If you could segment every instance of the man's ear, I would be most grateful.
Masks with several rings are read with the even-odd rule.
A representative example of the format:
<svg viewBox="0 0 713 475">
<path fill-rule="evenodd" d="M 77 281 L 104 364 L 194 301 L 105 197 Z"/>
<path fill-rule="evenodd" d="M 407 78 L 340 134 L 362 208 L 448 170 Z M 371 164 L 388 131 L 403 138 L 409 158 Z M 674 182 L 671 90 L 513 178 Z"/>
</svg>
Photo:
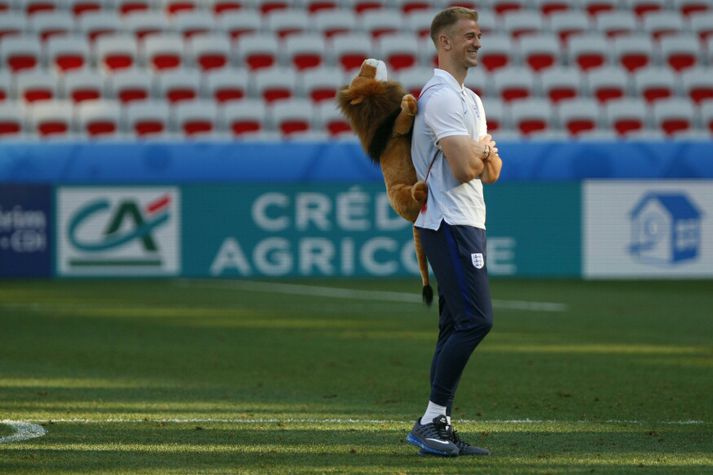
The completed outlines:
<svg viewBox="0 0 713 475">
<path fill-rule="evenodd" d="M 450 39 L 446 33 L 442 32 L 438 37 L 438 41 L 441 48 L 447 51 L 451 49 L 452 45 Z"/>
</svg>

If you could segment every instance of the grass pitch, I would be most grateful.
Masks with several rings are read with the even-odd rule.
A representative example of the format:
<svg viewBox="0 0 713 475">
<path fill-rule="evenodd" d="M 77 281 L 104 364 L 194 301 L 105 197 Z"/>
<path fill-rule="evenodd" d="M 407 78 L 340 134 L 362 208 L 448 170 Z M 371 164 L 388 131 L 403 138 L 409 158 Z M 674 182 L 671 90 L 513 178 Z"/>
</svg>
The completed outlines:
<svg viewBox="0 0 713 475">
<path fill-rule="evenodd" d="M 457 428 L 469 442 L 492 448 L 492 457 L 446 459 L 420 456 L 403 439 L 428 399 L 428 371 L 436 330 L 436 312 L 417 303 L 397 302 L 380 296 L 418 295 L 417 282 L 409 281 L 298 281 L 294 284 L 393 292 L 364 300 L 365 293 L 335 297 L 268 292 L 229 281 L 0 281 L 0 420 L 40 423 L 48 432 L 41 438 L 0 444 L 0 473 L 170 472 L 201 473 L 375 472 L 382 473 L 713 473 L 713 284 L 709 281 L 671 282 L 492 281 L 496 326 L 471 359 L 460 386 L 454 414 Z M 562 304 L 533 310 L 521 301 Z M 0 441 L 13 433 L 13 426 L 0 423 Z"/>
</svg>

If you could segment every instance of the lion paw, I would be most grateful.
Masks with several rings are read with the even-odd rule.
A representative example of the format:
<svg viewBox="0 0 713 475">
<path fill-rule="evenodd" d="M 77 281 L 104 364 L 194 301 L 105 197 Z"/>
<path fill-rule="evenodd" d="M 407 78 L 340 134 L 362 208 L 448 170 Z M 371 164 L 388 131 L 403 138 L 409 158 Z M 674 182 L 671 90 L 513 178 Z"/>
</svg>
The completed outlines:
<svg viewBox="0 0 713 475">
<path fill-rule="evenodd" d="M 417 181 L 412 188 L 412 196 L 414 200 L 420 203 L 424 202 L 427 196 L 428 192 L 428 188 L 425 182 L 421 181 Z"/>
<path fill-rule="evenodd" d="M 415 115 L 417 111 L 417 101 L 413 95 L 407 94 L 402 98 L 401 107 L 402 110 L 405 111 L 411 115 Z"/>
</svg>

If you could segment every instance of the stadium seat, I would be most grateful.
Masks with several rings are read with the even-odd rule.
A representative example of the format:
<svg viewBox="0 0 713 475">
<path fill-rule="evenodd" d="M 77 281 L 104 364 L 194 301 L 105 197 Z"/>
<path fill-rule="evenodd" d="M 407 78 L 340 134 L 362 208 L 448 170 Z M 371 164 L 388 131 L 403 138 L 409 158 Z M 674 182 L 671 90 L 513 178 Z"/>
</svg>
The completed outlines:
<svg viewBox="0 0 713 475">
<path fill-rule="evenodd" d="M 709 10 L 705 12 L 693 15 L 688 19 L 690 31 L 698 35 L 701 41 L 706 41 L 713 36 L 713 10 Z"/>
<path fill-rule="evenodd" d="M 491 83 L 491 75 L 482 68 L 471 68 L 468 73 L 464 81 L 464 86 L 470 89 L 482 98 L 486 96 L 493 95 L 493 87 Z M 433 77 L 433 68 L 430 68 L 430 73 Z"/>
<path fill-rule="evenodd" d="M 114 4 L 117 12 L 124 16 L 139 12 L 146 12 L 150 10 L 152 5 L 151 6 L 152 0 L 114 0 Z"/>
<path fill-rule="evenodd" d="M 131 68 L 137 65 L 138 51 L 138 40 L 132 35 L 123 33 L 117 34 L 108 34 L 98 37 L 94 45 L 94 53 L 97 65 L 108 71 L 113 72 L 125 69 Z"/>
<path fill-rule="evenodd" d="M 277 39 L 274 35 L 267 33 L 256 33 L 252 34 L 247 34 L 241 37 L 237 43 L 238 59 L 240 65 L 245 65 L 251 70 L 256 71 L 267 68 L 271 68 L 277 64 L 278 58 L 278 52 L 282 50 Z"/>
<path fill-rule="evenodd" d="M 13 81 L 13 77 L 8 71 L 4 70 L 0 70 L 0 103 L 4 102 L 8 102 L 14 100 Z"/>
<path fill-rule="evenodd" d="M 618 136 L 625 137 L 633 133 L 642 131 L 647 128 L 647 120 L 648 110 L 644 102 L 637 98 L 625 98 L 623 99 L 609 101 L 604 107 L 604 115 L 607 126 L 616 132 Z"/>
<path fill-rule="evenodd" d="M 226 14 L 240 12 L 248 12 L 254 6 L 250 0 L 204 0 L 203 2 L 204 8 L 214 13 L 214 15 L 219 16 Z"/>
<path fill-rule="evenodd" d="M 663 10 L 666 8 L 666 0 L 624 0 L 623 5 L 624 9 L 628 9 L 633 11 L 637 16 L 642 17 L 647 14 L 651 12 L 655 12 Z"/>
<path fill-rule="evenodd" d="M 701 120 L 704 128 L 711 134 L 713 134 L 713 101 L 709 101 L 700 105 L 700 110 Z"/>
<path fill-rule="evenodd" d="M 249 99 L 245 101 L 226 103 L 222 108 L 220 112 L 223 124 L 232 136 L 237 138 L 249 136 L 262 132 L 266 129 L 266 125 L 267 109 L 264 102 L 258 99 Z"/>
<path fill-rule="evenodd" d="M 189 39 L 195 35 L 212 33 L 215 29 L 215 19 L 211 12 L 204 10 L 180 10 L 171 17 L 170 24 L 176 32 L 180 33 L 185 39 Z"/>
<path fill-rule="evenodd" d="M 410 14 L 414 12 L 431 10 L 433 5 L 430 0 L 390 0 L 390 7 L 396 9 L 401 13 L 406 15 Z"/>
<path fill-rule="evenodd" d="M 566 45 L 571 36 L 586 33 L 590 28 L 590 21 L 586 14 L 581 10 L 569 10 L 565 11 L 558 11 L 550 15 L 547 21 L 549 30 L 557 35 L 561 43 Z"/>
<path fill-rule="evenodd" d="M 613 63 L 625 67 L 629 72 L 633 72 L 641 68 L 646 67 L 653 63 L 654 54 L 654 47 L 651 39 L 648 35 L 640 34 L 626 35 L 618 36 L 612 40 L 613 56 Z"/>
<path fill-rule="evenodd" d="M 276 10 L 288 9 L 291 5 L 291 0 L 254 0 L 254 8 L 262 14 L 263 16 L 267 14 Z"/>
<path fill-rule="evenodd" d="M 674 70 L 679 72 L 689 68 L 694 67 L 699 63 L 699 52 L 702 48 L 700 43 L 697 37 L 688 33 L 680 33 L 682 34 L 668 35 L 661 38 L 659 45 L 662 61 Z"/>
<path fill-rule="evenodd" d="M 320 126 L 332 138 L 336 138 L 348 136 L 352 136 L 353 134 L 351 127 L 348 122 L 337 107 L 336 102 L 332 101 L 326 101 L 316 106 L 316 114 L 318 118 Z"/>
<path fill-rule="evenodd" d="M 160 0 L 160 6 L 163 11 L 168 15 L 173 16 L 196 10 L 198 7 L 200 2 L 197 0 Z"/>
<path fill-rule="evenodd" d="M 599 129 L 600 119 L 600 109 L 599 105 L 594 99 L 588 98 L 576 98 L 571 100 L 561 102 L 557 108 L 557 116 L 562 129 L 567 131 L 571 136 L 576 137 L 586 134 Z"/>
<path fill-rule="evenodd" d="M 584 79 L 580 69 L 569 67 L 556 66 L 543 72 L 540 76 L 540 82 L 543 95 L 548 98 L 554 105 L 562 101 L 567 101 L 580 96 L 580 91 L 583 89 Z"/>
<path fill-rule="evenodd" d="M 324 64 L 326 56 L 326 45 L 324 37 L 317 33 L 302 33 L 291 35 L 288 39 L 283 41 L 285 58 L 290 65 L 300 71 L 317 67 Z"/>
<path fill-rule="evenodd" d="M 630 35 L 636 33 L 639 29 L 639 21 L 632 11 L 626 10 L 618 10 L 614 11 L 607 11 L 597 15 L 594 21 L 595 30 L 604 34 L 610 39 L 625 35 Z"/>
<path fill-rule="evenodd" d="M 125 26 L 125 31 L 133 34 L 139 40 L 144 40 L 152 36 L 167 33 L 171 31 L 171 26 L 169 22 L 168 17 L 161 12 L 157 11 L 147 11 L 135 10 L 123 17 L 123 22 Z"/>
<path fill-rule="evenodd" d="M 195 139 L 201 139 L 217 137 L 219 124 L 218 107 L 212 100 L 197 100 L 182 102 L 176 105 L 173 110 L 173 117 L 177 128 L 185 137 Z"/>
<path fill-rule="evenodd" d="M 31 16 L 38 14 L 55 11 L 60 9 L 59 0 L 23 0 L 21 4 L 25 11 L 26 15 Z"/>
<path fill-rule="evenodd" d="M 629 76 L 620 68 L 612 66 L 595 69 L 587 74 L 587 82 L 591 96 L 595 98 L 601 103 L 606 103 L 610 101 L 617 100 L 627 96 L 630 89 L 629 80 Z"/>
<path fill-rule="evenodd" d="M 590 17 L 595 18 L 599 15 L 603 13 L 613 11 L 618 8 L 618 4 L 617 0 L 577 0 L 579 8 L 583 9 L 587 12 Z"/>
<path fill-rule="evenodd" d="M 298 89 L 297 76 L 296 71 L 292 68 L 278 67 L 256 71 L 253 75 L 253 85 L 256 97 L 262 98 L 266 103 L 270 104 L 274 102 L 292 98 Z"/>
<path fill-rule="evenodd" d="M 92 100 L 79 103 L 76 107 L 76 113 L 79 133 L 91 140 L 104 139 L 115 139 L 120 137 L 121 110 L 119 105 L 116 101 L 106 100 Z"/>
<path fill-rule="evenodd" d="M 525 35 L 540 33 L 545 29 L 544 18 L 537 11 L 526 9 L 528 10 L 512 10 L 502 16 L 501 24 L 503 32 L 510 35 L 513 39 L 517 39 Z"/>
<path fill-rule="evenodd" d="M 670 98 L 655 102 L 652 107 L 652 111 L 654 126 L 669 137 L 693 130 L 695 127 L 694 119 L 695 115 L 695 109 L 692 102 L 685 98 Z"/>
<path fill-rule="evenodd" d="M 352 33 L 335 36 L 331 40 L 331 49 L 334 55 L 335 63 L 341 66 L 343 70 L 349 72 L 354 70 L 360 68 L 364 59 L 369 58 L 373 54 L 371 41 L 368 35 L 361 33 Z"/>
<path fill-rule="evenodd" d="M 7 36 L 21 34 L 29 29 L 27 18 L 23 15 L 18 15 L 14 13 L 6 11 L 0 11 L 0 42 Z"/>
<path fill-rule="evenodd" d="M 289 36 L 294 34 L 307 32 L 310 28 L 310 19 L 306 11 L 297 9 L 279 9 L 271 12 L 265 15 L 265 24 L 266 30 L 275 34 L 282 40 Z"/>
<path fill-rule="evenodd" d="M 585 130 L 581 131 L 578 135 L 574 137 L 577 141 L 591 141 L 589 142 L 600 141 L 612 142 L 618 140 L 619 140 L 619 136 L 613 130 L 597 128 L 592 130 Z"/>
<path fill-rule="evenodd" d="M 376 40 L 376 47 L 377 57 L 383 60 L 387 65 L 388 71 L 399 71 L 417 66 L 419 62 L 419 43 L 413 35 L 401 33 L 383 35 Z"/>
<path fill-rule="evenodd" d="M 633 91 L 635 96 L 643 97 L 649 104 L 672 97 L 675 95 L 678 88 L 676 78 L 674 74 L 670 69 L 662 67 L 649 67 L 638 70 L 633 76 Z"/>
<path fill-rule="evenodd" d="M 506 68 L 495 71 L 492 75 L 492 85 L 497 97 L 506 102 L 518 101 L 533 96 L 533 85 L 535 82 L 535 76 L 529 68 L 519 67 L 514 67 L 510 68 Z"/>
<path fill-rule="evenodd" d="M 38 68 L 41 64 L 42 54 L 42 47 L 39 39 L 36 35 L 26 34 L 24 35 L 16 35 L 4 37 L 0 45 L 0 50 L 1 66 L 7 68 L 11 71 L 16 73 L 20 71 L 30 70 Z"/>
<path fill-rule="evenodd" d="M 77 18 L 80 19 L 85 15 L 101 11 L 104 7 L 106 2 L 102 0 L 63 0 L 63 7 L 70 12 Z"/>
<path fill-rule="evenodd" d="M 518 101 L 515 106 L 510 107 L 510 112 L 514 128 L 520 131 L 522 135 L 527 136 L 549 130 L 553 128 L 552 109 L 548 100 L 540 98 L 528 98 Z"/>
<path fill-rule="evenodd" d="M 40 138 L 45 139 L 71 139 L 74 135 L 74 114 L 72 102 L 53 100 L 38 103 L 29 108 L 29 129 Z"/>
<path fill-rule="evenodd" d="M 490 7 L 499 15 L 504 15 L 516 11 L 526 9 L 528 5 L 526 0 L 490 0 Z"/>
<path fill-rule="evenodd" d="M 336 35 L 349 33 L 357 31 L 357 23 L 356 16 L 350 11 L 341 9 L 323 10 L 317 12 L 312 15 L 311 20 L 312 27 L 315 31 L 320 33 L 326 38 L 331 38 Z"/>
<path fill-rule="evenodd" d="M 11 101 L 9 102 L 0 102 L 0 140 L 3 141 L 10 139 L 19 139 L 23 137 L 25 131 L 24 112 L 19 103 Z"/>
<path fill-rule="evenodd" d="M 38 70 L 30 70 L 18 73 L 14 76 L 16 92 L 16 97 L 26 103 L 32 103 L 42 101 L 46 101 L 58 98 L 58 78 L 53 74 L 46 71 Z"/>
<path fill-rule="evenodd" d="M 84 68 L 88 66 L 90 59 L 90 46 L 87 39 L 83 36 L 75 36 L 66 35 L 53 37 L 47 40 L 45 47 L 48 64 L 60 72 L 65 72 Z"/>
<path fill-rule="evenodd" d="M 162 138 L 169 135 L 170 109 L 169 105 L 164 101 L 155 101 L 150 101 L 134 102 L 127 104 L 124 108 L 124 114 L 127 131 L 136 138 L 141 139 Z"/>
<path fill-rule="evenodd" d="M 607 64 L 610 45 L 607 39 L 603 36 L 597 33 L 573 36 L 569 41 L 567 48 L 567 54 L 570 64 L 575 64 L 583 71 L 587 71 L 602 67 Z"/>
<path fill-rule="evenodd" d="M 28 18 L 30 30 L 39 36 L 43 42 L 49 38 L 54 36 L 67 34 L 71 32 L 75 29 L 75 20 L 73 15 L 66 11 L 54 10 L 52 11 L 42 11 L 33 15 Z"/>
<path fill-rule="evenodd" d="M 433 68 L 427 67 L 416 67 L 412 68 L 408 68 L 398 72 L 396 76 L 396 80 L 401 83 L 406 91 L 418 98 L 423 87 L 433 75 Z M 472 70 L 469 74 L 472 74 Z"/>
<path fill-rule="evenodd" d="M 207 96 L 219 103 L 224 103 L 234 101 L 239 101 L 245 99 L 248 95 L 249 84 L 248 79 L 248 72 L 242 68 L 238 69 L 227 68 L 211 70 L 204 74 L 203 78 L 204 86 Z"/>
<path fill-rule="evenodd" d="M 670 8 L 677 10 L 682 14 L 690 19 L 694 18 L 696 16 L 713 10 L 713 4 L 711 4 L 710 0 L 670 0 Z"/>
<path fill-rule="evenodd" d="M 184 66 L 184 60 L 183 56 L 184 48 L 182 37 L 175 33 L 160 33 L 162 34 L 151 35 L 143 40 L 140 51 L 145 65 L 159 71 L 174 69 Z"/>
<path fill-rule="evenodd" d="M 224 31 L 234 39 L 240 39 L 245 35 L 249 35 L 259 33 L 263 27 L 263 21 L 261 16 L 258 11 L 244 9 L 237 12 L 230 11 L 221 15 L 217 18 L 218 31 Z"/>
<path fill-rule="evenodd" d="M 569 1 L 563 0 L 531 0 L 531 6 L 540 12 L 540 14 L 546 17 L 550 17 L 553 15 L 564 12 L 569 11 L 571 6 Z"/>
<path fill-rule="evenodd" d="M 377 39 L 382 36 L 388 34 L 394 34 L 398 33 L 404 28 L 403 24 L 403 14 L 393 9 L 380 9 L 365 12 L 358 18 L 358 26 L 359 30 L 371 36 L 372 39 Z"/>
<path fill-rule="evenodd" d="M 343 5 L 353 10 L 356 14 L 360 15 L 365 13 L 369 11 L 378 10 L 382 10 L 386 8 L 385 0 L 346 0 Z"/>
<path fill-rule="evenodd" d="M 509 115 L 510 111 L 509 106 L 498 99 L 485 98 L 484 105 L 486 117 L 487 130 L 489 134 L 496 134 L 504 129 L 512 127 L 512 122 Z M 494 139 L 498 140 L 497 135 Z"/>
<path fill-rule="evenodd" d="M 431 22 L 435 13 L 432 9 L 426 10 L 416 10 L 405 15 L 403 19 L 402 30 L 403 32 L 412 34 L 422 38 L 426 38 L 430 36 L 430 28 Z M 481 23 L 479 17 L 479 24 L 481 28 L 483 32 L 483 26 Z"/>
<path fill-rule="evenodd" d="M 106 78 L 95 69 L 83 69 L 65 73 L 61 79 L 61 96 L 71 100 L 76 104 L 87 100 L 95 100 L 107 97 Z"/>
<path fill-rule="evenodd" d="M 700 66 L 683 71 L 680 75 L 681 83 L 681 87 L 683 94 L 697 104 L 713 101 L 713 68 Z"/>
<path fill-rule="evenodd" d="M 132 68 L 120 70 L 108 76 L 108 86 L 111 96 L 125 104 L 135 102 L 145 101 L 153 96 L 154 84 L 154 79 L 152 74 L 149 70 L 142 68 Z"/>
<path fill-rule="evenodd" d="M 302 8 L 306 9 L 310 15 L 314 15 L 316 13 L 324 11 L 335 10 L 339 8 L 339 4 L 338 0 L 303 0 L 299 3 L 301 3 Z"/>
<path fill-rule="evenodd" d="M 479 62 L 487 71 L 495 71 L 501 68 L 511 66 L 515 64 L 514 57 L 515 44 L 508 35 L 494 34 L 482 39 L 482 48 L 478 53 Z"/>
<path fill-rule="evenodd" d="M 191 37 L 187 42 L 187 51 L 192 64 L 197 65 L 201 70 L 206 71 L 228 67 L 230 62 L 232 46 L 228 36 L 220 33 L 210 33 L 206 34 L 199 34 Z"/>
<path fill-rule="evenodd" d="M 562 49 L 558 40 L 550 34 L 544 33 L 539 34 L 531 34 L 521 37 L 518 43 L 518 48 L 522 57 L 523 62 L 529 66 L 534 71 L 540 72 L 552 67 L 558 63 L 560 55 Z"/>
<path fill-rule="evenodd" d="M 664 36 L 680 33 L 687 30 L 686 22 L 681 14 L 674 10 L 661 10 L 645 14 L 642 18 L 641 23 L 642 31 L 650 35 L 658 41 Z"/>
<path fill-rule="evenodd" d="M 324 101 L 333 101 L 338 90 L 350 81 L 344 77 L 342 70 L 337 67 L 324 66 L 304 71 L 299 77 L 299 87 L 300 95 L 309 99 L 314 103 L 320 103 Z"/>
<path fill-rule="evenodd" d="M 283 137 L 289 137 L 295 134 L 300 134 L 314 130 L 315 111 L 312 102 L 307 99 L 293 98 L 275 103 L 270 106 L 268 112 L 272 128 L 279 131 Z"/>
<path fill-rule="evenodd" d="M 501 31 L 501 25 L 500 18 L 495 15 L 494 11 L 488 8 L 481 9 L 478 9 L 478 24 L 483 34 L 489 36 L 497 32 Z M 430 37 L 430 22 L 429 22 L 427 31 L 425 37 Z M 425 13 L 430 13 L 432 19 L 436 12 L 432 11 Z"/>
<path fill-rule="evenodd" d="M 124 29 L 122 22 L 114 12 L 102 10 L 97 12 L 92 11 L 84 14 L 77 19 L 78 30 L 87 37 L 87 38 L 93 44 L 97 38 L 103 35 L 120 33 Z"/>
<path fill-rule="evenodd" d="M 156 85 L 158 97 L 163 99 L 172 104 L 198 99 L 201 87 L 201 75 L 199 71 L 194 69 L 187 69 L 179 68 L 157 74 L 156 79 Z"/>
</svg>

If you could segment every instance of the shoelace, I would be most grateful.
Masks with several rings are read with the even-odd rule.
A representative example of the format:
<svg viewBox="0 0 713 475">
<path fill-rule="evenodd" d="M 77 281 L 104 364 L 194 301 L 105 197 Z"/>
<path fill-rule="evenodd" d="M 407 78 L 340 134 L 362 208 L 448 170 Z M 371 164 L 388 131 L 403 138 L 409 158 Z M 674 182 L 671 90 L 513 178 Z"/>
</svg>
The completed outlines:
<svg viewBox="0 0 713 475">
<path fill-rule="evenodd" d="M 457 432 L 458 431 L 453 430 L 452 435 L 452 440 L 456 446 L 460 448 L 467 447 L 471 445 L 462 440 Z"/>
</svg>

